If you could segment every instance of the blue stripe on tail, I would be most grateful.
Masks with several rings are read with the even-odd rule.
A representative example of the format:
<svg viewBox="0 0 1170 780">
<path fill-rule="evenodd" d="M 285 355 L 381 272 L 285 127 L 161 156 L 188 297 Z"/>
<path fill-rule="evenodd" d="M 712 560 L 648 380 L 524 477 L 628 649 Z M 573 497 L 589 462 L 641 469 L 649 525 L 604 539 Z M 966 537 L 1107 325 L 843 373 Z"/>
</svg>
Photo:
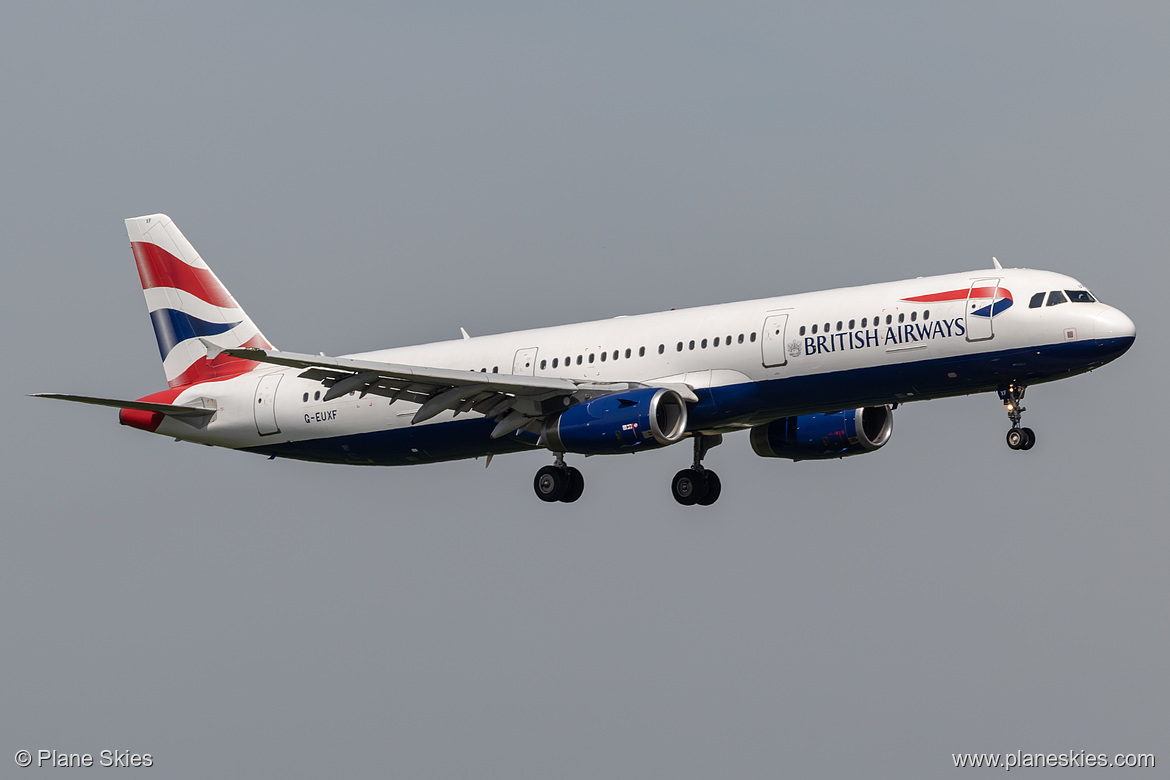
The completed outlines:
<svg viewBox="0 0 1170 780">
<path fill-rule="evenodd" d="M 193 317 L 183 312 L 171 309 L 157 309 L 150 314 L 161 357 L 164 361 L 168 354 L 177 344 L 192 338 L 214 336 L 228 331 L 241 323 L 211 323 Z"/>
</svg>

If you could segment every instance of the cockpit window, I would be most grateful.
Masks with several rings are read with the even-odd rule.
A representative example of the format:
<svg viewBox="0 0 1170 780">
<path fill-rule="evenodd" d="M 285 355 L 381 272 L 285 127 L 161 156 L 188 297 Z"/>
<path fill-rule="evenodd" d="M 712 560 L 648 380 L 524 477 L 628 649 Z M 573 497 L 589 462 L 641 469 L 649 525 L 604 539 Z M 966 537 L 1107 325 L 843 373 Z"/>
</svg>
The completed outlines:
<svg viewBox="0 0 1170 780">
<path fill-rule="evenodd" d="M 1029 303 L 1029 308 L 1037 308 L 1043 305 L 1044 300 L 1046 293 L 1044 292 L 1039 292 L 1032 296 Z"/>
<path fill-rule="evenodd" d="M 1087 303 L 1096 302 L 1094 297 L 1086 290 L 1068 290 L 1066 292 L 1070 301 L 1075 302 L 1085 302 Z"/>
<path fill-rule="evenodd" d="M 1047 305 L 1052 306 L 1065 303 L 1067 299 L 1062 291 L 1051 291 L 1048 298 Z"/>
</svg>

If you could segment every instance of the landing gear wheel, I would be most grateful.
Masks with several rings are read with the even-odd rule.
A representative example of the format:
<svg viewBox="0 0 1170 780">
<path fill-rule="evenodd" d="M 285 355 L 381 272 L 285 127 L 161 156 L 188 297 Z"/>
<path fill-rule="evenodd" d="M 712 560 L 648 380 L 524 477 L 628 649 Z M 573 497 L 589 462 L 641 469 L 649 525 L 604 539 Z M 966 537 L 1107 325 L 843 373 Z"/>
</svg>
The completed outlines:
<svg viewBox="0 0 1170 780">
<path fill-rule="evenodd" d="M 553 502 L 562 500 L 570 487 L 569 476 L 564 467 L 550 466 L 543 466 L 537 473 L 534 479 L 534 489 L 536 494 L 542 501 Z M 583 489 L 583 479 L 581 484 Z"/>
<path fill-rule="evenodd" d="M 672 480 L 672 494 L 678 503 L 685 506 L 691 506 L 699 502 L 708 493 L 708 485 L 705 473 L 692 469 L 685 469 L 678 472 Z"/>
<path fill-rule="evenodd" d="M 565 470 L 567 477 L 567 487 L 565 493 L 559 500 L 565 503 L 570 503 L 574 502 L 580 498 L 583 492 L 585 485 L 583 476 L 579 470 L 574 467 L 566 467 Z"/>
<path fill-rule="evenodd" d="M 705 475 L 707 483 L 707 490 L 705 494 L 695 502 L 702 506 L 709 506 L 715 503 L 719 498 L 721 491 L 721 482 L 717 474 L 710 470 L 706 470 Z"/>
<path fill-rule="evenodd" d="M 1033 429 L 1021 427 L 1022 414 L 1025 410 L 1022 404 L 1026 387 L 1014 382 L 1006 386 L 999 388 L 997 392 L 1005 407 L 1012 427 L 1007 434 L 1007 445 L 1014 450 L 1029 450 L 1034 446 L 1036 438 Z"/>
</svg>

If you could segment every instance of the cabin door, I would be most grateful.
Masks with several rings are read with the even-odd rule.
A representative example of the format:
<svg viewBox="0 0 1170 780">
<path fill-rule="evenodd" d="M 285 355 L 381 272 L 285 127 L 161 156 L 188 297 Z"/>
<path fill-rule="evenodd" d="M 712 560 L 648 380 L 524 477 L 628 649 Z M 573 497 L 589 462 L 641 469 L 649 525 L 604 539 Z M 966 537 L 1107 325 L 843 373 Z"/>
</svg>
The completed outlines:
<svg viewBox="0 0 1170 780">
<path fill-rule="evenodd" d="M 761 343 L 762 353 L 762 362 L 765 367 L 774 367 L 786 365 L 788 360 L 785 342 L 785 336 L 788 314 L 775 314 L 767 316 L 763 326 Z"/>
<path fill-rule="evenodd" d="M 989 340 L 993 338 L 993 319 L 994 305 L 997 297 L 999 282 L 998 278 L 974 280 L 971 284 L 966 304 L 965 317 L 966 341 L 973 341 Z"/>
<path fill-rule="evenodd" d="M 537 348 L 525 348 L 517 351 L 515 355 L 514 364 L 512 372 L 513 375 L 522 375 L 533 376 L 535 371 Z"/>
<path fill-rule="evenodd" d="M 284 373 L 278 372 L 267 374 L 261 377 L 257 385 L 255 394 L 254 413 L 257 430 L 260 435 L 269 435 L 281 432 L 276 421 L 275 408 L 276 391 Z"/>
</svg>

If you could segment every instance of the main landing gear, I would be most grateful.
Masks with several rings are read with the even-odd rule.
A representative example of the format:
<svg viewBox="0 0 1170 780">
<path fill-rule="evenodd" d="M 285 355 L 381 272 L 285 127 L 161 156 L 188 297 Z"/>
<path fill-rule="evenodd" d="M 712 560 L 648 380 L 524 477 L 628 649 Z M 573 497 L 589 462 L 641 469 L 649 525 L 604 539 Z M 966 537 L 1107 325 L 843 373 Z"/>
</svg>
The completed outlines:
<svg viewBox="0 0 1170 780">
<path fill-rule="evenodd" d="M 708 450 L 722 443 L 722 435 L 704 435 L 694 434 L 694 461 L 691 467 L 678 472 L 672 480 L 672 494 L 677 502 L 685 506 L 697 505 L 706 506 L 714 504 L 721 494 L 721 480 L 714 471 L 704 468 L 701 462 Z M 564 452 L 556 453 L 555 463 L 538 469 L 534 479 L 534 492 L 542 501 L 571 503 L 577 501 L 582 495 L 585 483 L 581 471 L 564 463 Z"/>
<path fill-rule="evenodd" d="M 716 472 L 704 468 L 700 462 L 708 450 L 722 443 L 722 435 L 712 435 L 706 436 L 694 434 L 694 462 L 690 468 L 679 471 L 672 480 L 672 494 L 678 503 L 685 506 L 697 505 L 706 506 L 714 504 L 721 494 L 721 482 Z"/>
<path fill-rule="evenodd" d="M 998 394 L 1005 406 L 1012 425 L 1006 436 L 1007 445 L 1013 450 L 1029 450 L 1034 446 L 1036 439 L 1035 433 L 1031 428 L 1021 427 L 1022 413 L 1027 410 L 1021 404 L 1026 388 L 1022 385 L 1013 383 L 1005 387 L 999 388 Z"/>
<path fill-rule="evenodd" d="M 564 463 L 564 453 L 556 453 L 556 461 L 554 465 L 546 466 L 539 469 L 534 479 L 534 489 L 537 495 L 542 501 L 572 503 L 580 498 L 584 489 L 584 478 L 579 470 Z"/>
</svg>

